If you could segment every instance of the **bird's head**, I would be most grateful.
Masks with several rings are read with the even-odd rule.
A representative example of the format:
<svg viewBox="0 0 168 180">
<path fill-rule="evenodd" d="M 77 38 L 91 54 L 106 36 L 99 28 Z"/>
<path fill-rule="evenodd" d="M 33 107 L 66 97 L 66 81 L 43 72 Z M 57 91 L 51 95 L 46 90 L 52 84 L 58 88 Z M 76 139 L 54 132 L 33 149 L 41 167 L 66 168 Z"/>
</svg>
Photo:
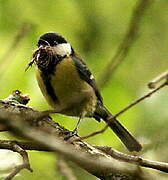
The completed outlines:
<svg viewBox="0 0 168 180">
<path fill-rule="evenodd" d="M 67 55 L 68 56 L 72 54 L 73 52 L 73 50 L 71 46 L 60 34 L 53 32 L 49 32 L 47 33 L 46 33 L 40 36 L 39 40 L 38 41 L 38 47 L 43 47 L 48 46 L 53 47 L 57 55 L 63 56 Z"/>
</svg>

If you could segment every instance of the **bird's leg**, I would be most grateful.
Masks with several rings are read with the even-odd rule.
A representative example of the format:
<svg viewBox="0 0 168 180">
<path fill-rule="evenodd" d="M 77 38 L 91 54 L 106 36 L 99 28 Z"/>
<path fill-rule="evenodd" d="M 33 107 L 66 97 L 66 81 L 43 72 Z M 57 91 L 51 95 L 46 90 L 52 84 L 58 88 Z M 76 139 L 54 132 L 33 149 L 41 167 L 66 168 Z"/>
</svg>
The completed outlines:
<svg viewBox="0 0 168 180">
<path fill-rule="evenodd" d="M 67 140 L 72 137 L 74 136 L 78 136 L 78 130 L 80 126 L 80 124 L 82 120 L 85 116 L 85 113 L 83 113 L 79 118 L 79 119 L 73 131 L 71 131 L 65 132 L 66 137 L 63 139 Z"/>
<path fill-rule="evenodd" d="M 73 135 L 78 135 L 78 130 L 80 126 L 80 124 L 83 118 L 81 117 L 80 117 L 73 131 L 71 131 L 75 134 Z"/>
</svg>

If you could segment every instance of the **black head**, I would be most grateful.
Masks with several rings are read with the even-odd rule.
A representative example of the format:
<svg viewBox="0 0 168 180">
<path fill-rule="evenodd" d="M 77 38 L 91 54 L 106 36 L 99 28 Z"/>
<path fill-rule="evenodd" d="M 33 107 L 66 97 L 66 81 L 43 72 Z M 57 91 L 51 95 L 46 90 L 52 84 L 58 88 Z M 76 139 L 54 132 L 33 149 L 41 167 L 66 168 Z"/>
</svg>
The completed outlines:
<svg viewBox="0 0 168 180">
<path fill-rule="evenodd" d="M 40 36 L 39 40 L 38 41 L 38 47 L 42 45 L 44 46 L 49 45 L 49 46 L 53 46 L 64 43 L 68 43 L 67 42 L 62 36 L 57 33 L 53 32 L 49 32 L 47 33 L 46 33 Z"/>
</svg>

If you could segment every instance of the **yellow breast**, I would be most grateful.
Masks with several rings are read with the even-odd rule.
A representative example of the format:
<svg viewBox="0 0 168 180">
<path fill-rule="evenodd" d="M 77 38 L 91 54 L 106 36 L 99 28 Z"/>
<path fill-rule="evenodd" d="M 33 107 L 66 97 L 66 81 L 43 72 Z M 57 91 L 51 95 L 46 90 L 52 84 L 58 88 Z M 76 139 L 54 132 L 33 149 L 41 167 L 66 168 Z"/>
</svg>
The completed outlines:
<svg viewBox="0 0 168 180">
<path fill-rule="evenodd" d="M 61 113 L 73 116 L 77 116 L 82 113 L 81 112 L 85 110 L 89 112 L 90 113 L 92 113 L 88 111 L 93 111 L 93 108 L 95 108 L 96 101 L 96 97 L 94 91 L 90 85 L 88 83 L 81 79 L 71 58 L 66 58 L 59 63 L 58 63 L 55 69 L 55 73 L 51 74 L 50 81 L 52 87 L 58 99 L 58 103 L 54 102 L 50 96 L 49 95 L 44 84 L 43 80 L 41 76 L 41 72 L 37 69 L 37 78 L 39 86 L 44 96 L 50 105 L 55 108 L 57 106 L 67 107 L 66 108 L 67 110 Z"/>
</svg>

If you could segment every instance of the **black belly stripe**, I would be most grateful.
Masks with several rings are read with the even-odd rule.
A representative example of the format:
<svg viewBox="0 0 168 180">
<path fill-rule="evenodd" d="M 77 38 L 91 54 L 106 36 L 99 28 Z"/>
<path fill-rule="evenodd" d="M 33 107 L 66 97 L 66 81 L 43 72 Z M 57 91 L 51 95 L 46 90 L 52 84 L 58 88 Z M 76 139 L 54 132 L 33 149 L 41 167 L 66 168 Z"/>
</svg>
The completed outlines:
<svg viewBox="0 0 168 180">
<path fill-rule="evenodd" d="M 56 94 L 56 93 L 53 88 L 51 84 L 51 74 L 49 75 L 43 72 L 42 72 L 41 76 L 43 80 L 45 86 L 48 94 L 51 98 L 54 103 L 57 104 L 59 102 L 57 97 Z"/>
<path fill-rule="evenodd" d="M 57 97 L 56 93 L 53 87 L 52 86 L 51 81 L 51 77 L 54 76 L 54 72 L 55 74 L 57 64 L 64 58 L 66 58 L 55 54 L 50 53 L 46 50 L 48 49 L 42 49 L 40 52 L 40 56 L 38 58 L 37 65 L 41 72 L 41 76 L 43 81 L 46 88 L 46 90 L 48 94 L 51 98 L 52 100 L 55 104 L 59 103 L 59 101 Z"/>
</svg>

